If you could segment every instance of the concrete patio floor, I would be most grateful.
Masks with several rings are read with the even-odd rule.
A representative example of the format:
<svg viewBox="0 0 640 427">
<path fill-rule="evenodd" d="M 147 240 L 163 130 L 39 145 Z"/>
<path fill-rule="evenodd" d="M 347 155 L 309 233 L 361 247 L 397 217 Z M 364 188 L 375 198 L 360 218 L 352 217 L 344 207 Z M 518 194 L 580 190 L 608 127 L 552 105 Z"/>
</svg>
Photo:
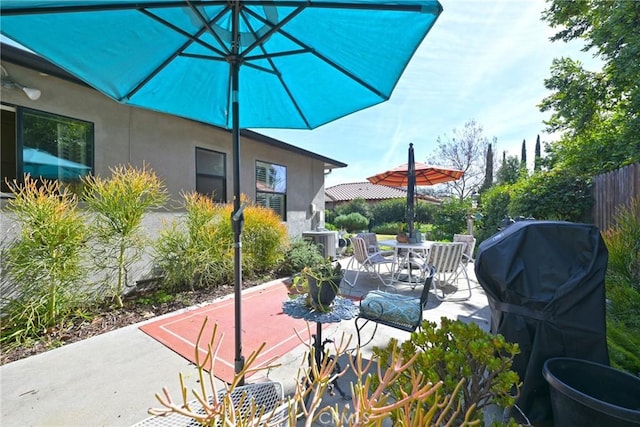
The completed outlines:
<svg viewBox="0 0 640 427">
<path fill-rule="evenodd" d="M 148 417 L 147 408 L 160 406 L 154 397 L 165 385 L 176 400 L 180 397 L 178 374 L 183 372 L 188 389 L 198 387 L 196 371 L 188 361 L 139 330 L 140 323 L 18 361 L 0 367 L 0 424 L 4 427 L 41 426 L 130 426 Z M 443 316 L 468 322 L 474 322 L 488 331 L 490 314 L 485 293 L 475 280 L 473 265 L 469 263 L 468 270 L 472 283 L 472 298 L 463 302 L 440 302 L 431 295 L 423 318 L 437 322 Z M 283 383 L 286 395 L 293 392 L 298 369 L 305 360 L 306 345 L 302 344 L 279 359 L 280 366 L 258 376 Z M 373 346 L 384 346 L 392 336 L 403 341 L 409 337 L 409 333 L 380 325 L 373 341 L 362 348 L 363 356 L 369 359 Z M 354 320 L 329 325 L 323 332 L 323 338 L 339 339 L 342 334 L 353 335 L 350 347 L 356 347 Z M 351 288 L 343 282 L 342 292 L 356 297 L 378 287 L 379 281 L 373 276 L 361 274 L 355 287 Z M 335 396 L 323 396 L 323 405 L 343 404 L 347 402 L 336 392 Z M 421 285 L 412 290 L 406 285 L 397 290 L 420 295 Z M 340 379 L 340 384 L 348 391 L 349 375 Z M 367 325 L 364 334 L 371 334 L 373 326 Z M 325 420 L 314 425 L 327 425 Z M 250 377 L 250 381 L 262 379 Z M 341 261 L 346 266 L 347 258 Z M 256 291 L 259 287 L 245 291 Z M 245 354 L 252 349 L 244 349 Z"/>
</svg>

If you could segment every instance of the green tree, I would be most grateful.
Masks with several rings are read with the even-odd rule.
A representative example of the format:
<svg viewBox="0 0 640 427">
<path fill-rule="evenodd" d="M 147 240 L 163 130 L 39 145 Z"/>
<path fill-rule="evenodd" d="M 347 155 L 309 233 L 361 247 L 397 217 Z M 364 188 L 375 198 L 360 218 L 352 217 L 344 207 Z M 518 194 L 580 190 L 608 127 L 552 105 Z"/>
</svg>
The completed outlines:
<svg viewBox="0 0 640 427">
<path fill-rule="evenodd" d="M 592 206 L 591 187 L 586 180 L 578 178 L 570 171 L 559 169 L 535 174 L 526 179 L 522 179 L 512 186 L 511 198 L 508 209 L 509 215 L 513 217 L 521 215 L 532 216 L 537 219 L 564 220 L 578 222 L 586 221 Z"/>
<path fill-rule="evenodd" d="M 571 168 L 575 174 L 586 176 L 615 169 L 623 165 L 640 161 L 640 143 L 637 136 L 640 132 L 640 65 L 638 58 L 640 50 L 640 2 L 633 1 L 586 0 L 574 2 L 551 0 L 542 17 L 554 28 L 560 28 L 551 40 L 569 41 L 578 39 L 585 42 L 584 51 L 591 51 L 603 61 L 603 69 L 597 72 L 585 70 L 580 62 L 569 58 L 555 59 L 552 65 L 550 78 L 545 81 L 545 86 L 553 92 L 540 103 L 540 111 L 554 111 L 547 123 L 548 130 L 562 132 L 562 139 L 547 147 L 549 166 Z"/>
<path fill-rule="evenodd" d="M 527 140 L 523 139 L 521 150 L 521 160 L 520 158 L 521 163 L 521 167 L 526 169 L 526 164 L 527 160 L 526 153 L 526 141 Z"/>
<path fill-rule="evenodd" d="M 485 174 L 484 181 L 481 188 L 483 190 L 490 188 L 493 184 L 493 167 L 494 161 L 493 157 L 492 144 L 488 144 L 486 153 L 485 166 Z"/>
<path fill-rule="evenodd" d="M 509 156 L 508 158 L 503 158 L 503 163 L 497 173 L 497 177 L 496 182 L 498 185 L 507 184 L 512 184 L 518 181 L 521 175 L 521 166 L 520 162 L 517 157 L 513 156 Z"/>
<path fill-rule="evenodd" d="M 541 151 L 540 138 L 539 133 L 537 136 L 535 148 L 534 165 L 534 172 L 537 172 L 541 170 Z"/>
</svg>

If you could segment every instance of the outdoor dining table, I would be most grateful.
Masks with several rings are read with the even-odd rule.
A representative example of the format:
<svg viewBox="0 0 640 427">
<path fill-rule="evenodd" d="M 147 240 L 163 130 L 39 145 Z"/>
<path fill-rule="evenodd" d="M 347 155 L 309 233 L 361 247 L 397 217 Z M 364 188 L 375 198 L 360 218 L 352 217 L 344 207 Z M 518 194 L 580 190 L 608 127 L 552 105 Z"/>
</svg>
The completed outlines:
<svg viewBox="0 0 640 427">
<path fill-rule="evenodd" d="M 325 312 L 314 309 L 308 306 L 307 301 L 307 295 L 305 294 L 292 299 L 287 300 L 283 302 L 282 307 L 285 314 L 291 317 L 316 323 L 316 334 L 313 335 L 314 342 L 313 343 L 316 366 L 321 367 L 325 357 L 334 358 L 334 355 L 325 354 L 325 345 L 334 341 L 328 339 L 322 340 L 322 326 L 326 323 L 337 323 L 346 320 L 354 319 L 359 314 L 359 307 L 354 304 L 351 300 L 337 295 L 331 306 L 331 310 Z M 336 388 L 344 400 L 351 398 L 338 386 L 337 377 L 332 382 L 331 386 Z M 312 363 L 311 354 L 309 354 L 309 367 L 312 368 Z M 336 364 L 336 370 L 341 371 L 340 366 Z"/>
<path fill-rule="evenodd" d="M 434 241 L 410 242 L 399 242 L 395 240 L 382 240 L 378 242 L 379 246 L 388 246 L 393 248 L 394 254 L 391 270 L 391 286 L 395 283 L 408 283 L 415 286 L 419 277 L 413 277 L 413 270 L 418 269 L 422 271 L 427 266 L 429 250 Z M 406 273 L 402 272 L 406 269 Z"/>
</svg>

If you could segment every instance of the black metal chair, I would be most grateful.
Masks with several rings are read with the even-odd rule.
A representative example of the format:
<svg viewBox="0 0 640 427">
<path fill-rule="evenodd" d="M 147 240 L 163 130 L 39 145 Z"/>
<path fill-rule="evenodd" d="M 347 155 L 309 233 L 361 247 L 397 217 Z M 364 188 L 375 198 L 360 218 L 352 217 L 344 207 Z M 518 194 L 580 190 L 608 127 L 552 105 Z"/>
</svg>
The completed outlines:
<svg viewBox="0 0 640 427">
<path fill-rule="evenodd" d="M 423 318 L 423 311 L 427 304 L 428 300 L 429 291 L 432 286 L 432 282 L 436 273 L 435 267 L 431 267 L 425 279 L 420 298 L 377 290 L 368 292 L 361 301 L 359 314 L 355 320 L 358 342 L 358 346 L 366 345 L 371 342 L 377 330 L 379 324 L 410 332 L 414 331 L 421 325 Z M 376 324 L 372 336 L 365 344 L 361 344 L 361 331 L 368 322 L 373 322 Z"/>
</svg>

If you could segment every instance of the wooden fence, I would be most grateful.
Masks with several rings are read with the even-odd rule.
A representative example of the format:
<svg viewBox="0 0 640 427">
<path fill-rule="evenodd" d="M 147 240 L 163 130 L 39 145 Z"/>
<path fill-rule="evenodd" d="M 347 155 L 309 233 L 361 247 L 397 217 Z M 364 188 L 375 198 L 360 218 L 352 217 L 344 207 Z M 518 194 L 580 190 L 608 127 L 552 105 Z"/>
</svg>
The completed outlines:
<svg viewBox="0 0 640 427">
<path fill-rule="evenodd" d="M 640 200 L 640 163 L 636 163 L 611 172 L 594 177 L 592 190 L 595 201 L 592 214 L 594 224 L 604 231 L 615 224 L 615 216 L 622 204 L 623 205 L 629 207 L 633 198 Z M 639 202 L 637 215 L 640 219 L 640 204 Z"/>
</svg>

